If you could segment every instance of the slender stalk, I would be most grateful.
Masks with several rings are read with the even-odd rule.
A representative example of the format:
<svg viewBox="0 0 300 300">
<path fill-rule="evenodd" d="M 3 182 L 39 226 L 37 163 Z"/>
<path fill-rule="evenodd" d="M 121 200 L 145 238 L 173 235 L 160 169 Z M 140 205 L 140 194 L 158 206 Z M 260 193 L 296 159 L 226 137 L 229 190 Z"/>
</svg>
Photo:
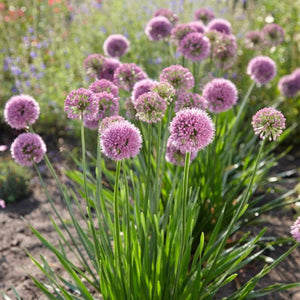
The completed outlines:
<svg viewBox="0 0 300 300">
<path fill-rule="evenodd" d="M 151 173 L 151 154 L 152 136 L 152 128 L 151 123 L 148 123 L 147 138 L 148 136 L 147 159 L 147 175 L 146 190 L 144 202 L 144 213 L 146 217 L 147 215 L 147 214 L 150 198 L 150 191 Z"/>
<path fill-rule="evenodd" d="M 195 82 L 194 87 L 194 93 L 197 93 L 198 91 L 198 84 L 199 86 L 198 79 L 199 67 L 199 63 L 197 62 L 193 62 L 193 74 Z"/>
<path fill-rule="evenodd" d="M 82 153 L 82 165 L 83 171 L 84 183 L 84 187 L 86 196 L 87 204 L 88 202 L 89 204 L 89 199 L 87 185 L 86 167 L 85 149 L 85 136 L 84 132 L 83 115 L 83 111 L 81 114 L 81 135 Z M 88 203 L 88 207 L 89 207 L 89 205 Z"/>
</svg>

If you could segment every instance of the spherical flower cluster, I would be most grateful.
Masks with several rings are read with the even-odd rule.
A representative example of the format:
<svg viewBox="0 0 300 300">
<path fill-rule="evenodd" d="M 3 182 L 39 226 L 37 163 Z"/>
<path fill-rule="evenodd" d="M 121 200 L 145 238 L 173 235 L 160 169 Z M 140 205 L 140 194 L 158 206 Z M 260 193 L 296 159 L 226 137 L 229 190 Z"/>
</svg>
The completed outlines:
<svg viewBox="0 0 300 300">
<path fill-rule="evenodd" d="M 189 109 L 184 109 L 177 112 L 170 125 L 170 129 L 171 137 L 175 146 L 183 153 L 199 151 L 212 142 L 215 132 L 215 128 L 214 124 L 208 114 L 202 110 L 193 108 Z"/>
<path fill-rule="evenodd" d="M 291 74 L 295 77 L 295 81 L 297 85 L 299 90 L 300 90 L 300 68 L 298 68 Z"/>
<path fill-rule="evenodd" d="M 167 102 L 156 93 L 154 92 L 147 92 L 138 97 L 134 104 L 135 109 L 137 113 L 136 112 L 136 117 L 140 120 L 144 122 L 151 123 L 156 123 L 162 119 L 164 117 L 167 106 Z"/>
<path fill-rule="evenodd" d="M 115 85 L 110 81 L 105 79 L 101 79 L 95 81 L 90 85 L 88 89 L 95 93 L 107 92 L 112 94 L 116 97 L 118 97 L 119 91 L 116 85 Z"/>
<path fill-rule="evenodd" d="M 139 81 L 134 85 L 131 98 L 133 103 L 135 103 L 135 102 L 139 96 L 147 92 L 150 92 L 152 87 L 156 84 L 156 82 L 150 79 L 142 79 L 144 80 Z"/>
<path fill-rule="evenodd" d="M 145 72 L 139 67 L 136 64 L 132 63 L 124 63 L 117 68 L 114 74 L 114 82 L 118 87 L 123 89 L 127 91 L 131 91 L 136 82 L 137 82 L 146 78 L 147 78 L 147 76 Z"/>
<path fill-rule="evenodd" d="M 173 101 L 174 95 L 175 97 L 176 92 L 174 88 L 170 83 L 166 82 L 158 82 L 160 83 L 156 83 L 151 89 L 151 91 L 155 92 L 169 104 Z"/>
<path fill-rule="evenodd" d="M 190 33 L 184 37 L 181 41 L 178 49 L 184 56 L 185 57 L 194 61 L 202 60 L 206 58 L 210 55 L 210 42 L 208 38 L 202 34 L 197 32 L 198 33 Z"/>
<path fill-rule="evenodd" d="M 98 54 L 90 54 L 84 61 L 84 68 L 87 75 L 91 77 L 97 77 L 99 73 L 102 68 L 103 62 L 105 58 L 102 55 Z"/>
<path fill-rule="evenodd" d="M 161 16 L 165 17 L 171 22 L 172 26 L 175 26 L 179 20 L 177 15 L 175 13 L 168 9 L 164 8 L 160 8 L 154 13 L 154 17 Z"/>
<path fill-rule="evenodd" d="M 300 242 L 300 218 L 299 216 L 291 227 L 291 234 L 296 241 L 299 242 Z"/>
<path fill-rule="evenodd" d="M 11 127 L 16 129 L 20 129 L 24 128 L 30 124 L 34 124 L 37 119 L 38 119 L 40 111 L 39 104 L 31 96 L 22 94 L 21 95 L 13 96 L 6 102 L 4 110 L 4 116 L 5 120 Z"/>
<path fill-rule="evenodd" d="M 102 68 L 99 69 L 96 78 L 99 79 L 106 79 L 113 82 L 114 78 L 114 74 L 116 70 L 121 64 L 117 59 L 111 58 L 105 58 L 103 61 Z"/>
<path fill-rule="evenodd" d="M 271 107 L 267 107 L 269 108 L 264 108 L 260 110 L 254 115 L 252 119 L 252 123 L 251 123 L 254 129 L 255 134 L 260 136 L 261 139 L 269 138 L 270 142 L 272 139 L 276 140 L 280 135 L 285 127 L 285 118 L 281 112 Z"/>
<path fill-rule="evenodd" d="M 116 122 L 118 122 L 125 121 L 125 120 L 122 116 L 116 115 L 117 116 L 112 116 L 104 118 L 101 122 L 99 128 L 99 133 L 102 134 L 102 132 L 106 129 L 112 124 Z"/>
<path fill-rule="evenodd" d="M 128 52 L 130 46 L 130 42 L 129 41 L 124 35 L 118 34 L 113 34 L 108 37 L 104 42 L 103 47 L 104 52 L 107 56 L 116 57 L 120 57 L 124 55 Z"/>
<path fill-rule="evenodd" d="M 238 92 L 236 87 L 231 81 L 221 78 L 217 78 L 206 84 L 203 90 L 203 96 L 207 102 L 209 111 L 215 113 L 219 113 L 230 109 L 234 105 L 236 104 L 238 96 Z"/>
<path fill-rule="evenodd" d="M 99 124 L 99 120 L 97 119 L 88 119 L 84 118 L 83 123 L 85 127 L 90 129 L 93 130 L 99 129 L 98 128 Z"/>
<path fill-rule="evenodd" d="M 262 32 L 258 31 L 250 31 L 249 33 L 248 31 L 245 37 L 245 43 L 247 48 L 250 49 L 260 49 L 263 43 L 263 36 Z"/>
<path fill-rule="evenodd" d="M 149 39 L 149 40 L 154 41 L 162 40 L 163 39 L 170 36 L 172 28 L 172 24 L 171 23 L 166 17 L 162 16 L 158 16 L 151 19 L 146 26 L 145 31 L 146 34 Z"/>
<path fill-rule="evenodd" d="M 270 80 L 274 78 L 276 74 L 276 65 L 274 61 L 270 58 L 266 56 L 257 56 L 250 61 L 247 67 L 247 74 L 250 75 L 251 79 L 258 83 L 262 84 L 263 85 L 267 84 Z"/>
<path fill-rule="evenodd" d="M 300 90 L 295 78 L 296 77 L 292 74 L 288 74 L 290 75 L 283 76 L 280 80 L 278 84 L 278 87 L 282 95 L 283 95 L 286 97 L 294 97 L 298 92 Z"/>
<path fill-rule="evenodd" d="M 200 21 L 194 21 L 190 22 L 187 24 L 193 26 L 196 30 L 196 32 L 203 33 L 207 32 L 206 31 L 206 28 L 204 24 Z"/>
<path fill-rule="evenodd" d="M 231 25 L 227 20 L 219 18 L 220 19 L 213 19 L 212 22 L 211 20 L 207 26 L 207 30 L 210 31 L 215 30 L 221 32 L 225 34 L 231 34 Z"/>
<path fill-rule="evenodd" d="M 274 46 L 283 43 L 285 34 L 283 28 L 279 25 L 275 23 L 271 23 L 273 24 L 268 24 L 263 27 L 262 32 L 264 41 L 267 45 Z"/>
<path fill-rule="evenodd" d="M 114 96 L 113 94 L 105 92 L 100 92 L 102 93 L 97 93 L 96 92 L 95 97 L 97 100 L 98 108 L 98 112 L 95 118 L 95 120 L 99 121 L 106 117 L 117 115 L 118 115 L 119 111 L 119 98 Z"/>
<path fill-rule="evenodd" d="M 168 140 L 166 150 L 166 160 L 171 163 L 175 165 L 182 166 L 184 166 L 185 162 L 185 153 L 181 152 L 179 148 L 176 147 L 171 137 Z M 191 152 L 190 158 L 190 162 L 196 158 L 198 152 L 196 150 L 195 152 Z"/>
<path fill-rule="evenodd" d="M 160 81 L 163 82 L 167 82 L 173 86 L 176 91 L 176 92 L 188 90 L 194 87 L 194 78 L 192 74 L 188 69 L 183 67 L 180 65 L 172 65 L 172 66 L 165 68 L 160 75 Z"/>
<path fill-rule="evenodd" d="M 139 129 L 132 124 L 127 121 L 122 121 L 118 122 L 114 122 L 104 130 L 101 134 L 100 144 L 102 152 L 108 157 L 112 159 L 117 161 L 136 156 L 139 152 L 142 145 L 142 138 Z"/>
<path fill-rule="evenodd" d="M 80 119 L 82 114 L 86 120 L 90 120 L 94 119 L 98 112 L 98 105 L 96 97 L 95 99 L 95 95 L 92 91 L 82 88 L 81 88 L 71 92 L 67 97 L 65 101 L 65 108 L 64 110 L 68 113 L 68 117 L 72 119 Z"/>
<path fill-rule="evenodd" d="M 176 113 L 177 112 L 185 108 L 197 108 L 202 110 L 206 110 L 207 108 L 207 102 L 204 97 L 203 97 L 196 93 L 188 92 L 181 92 L 177 94 L 177 100 L 176 100 L 174 109 Z"/>
<path fill-rule="evenodd" d="M 32 166 L 33 162 L 38 163 L 42 160 L 46 151 L 46 146 L 44 142 L 40 136 L 36 134 L 30 133 L 22 133 L 15 139 L 11 146 L 11 153 L 14 160 L 19 164 L 23 166 Z"/>
<path fill-rule="evenodd" d="M 205 24 L 206 24 L 215 18 L 215 16 L 213 12 L 207 8 L 201 8 L 197 10 L 196 9 L 194 16 L 195 16 L 195 20 L 197 20 L 201 21 Z"/>
<path fill-rule="evenodd" d="M 171 33 L 171 37 L 173 41 L 179 45 L 181 41 L 186 35 L 190 33 L 197 32 L 197 28 L 194 26 L 190 24 L 178 24 L 172 29 Z"/>
</svg>

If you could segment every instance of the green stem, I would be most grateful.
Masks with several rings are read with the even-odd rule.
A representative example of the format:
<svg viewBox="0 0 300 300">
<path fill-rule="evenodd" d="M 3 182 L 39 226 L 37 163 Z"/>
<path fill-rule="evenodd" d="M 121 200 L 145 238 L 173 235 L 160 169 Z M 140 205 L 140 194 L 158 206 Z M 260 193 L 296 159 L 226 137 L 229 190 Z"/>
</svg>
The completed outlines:
<svg viewBox="0 0 300 300">
<path fill-rule="evenodd" d="M 194 81 L 195 79 L 194 84 L 194 93 L 197 93 L 198 92 L 198 88 L 199 84 L 198 82 L 199 64 L 198 62 L 193 62 L 193 71 Z"/>
<path fill-rule="evenodd" d="M 147 135 L 148 135 L 147 160 L 147 175 L 146 190 L 144 202 L 144 213 L 146 217 L 147 215 L 147 214 L 150 198 L 150 190 L 151 172 L 151 154 L 152 136 L 152 128 L 151 123 L 148 123 L 148 130 Z"/>
<path fill-rule="evenodd" d="M 85 150 L 85 137 L 84 130 L 83 115 L 83 111 L 81 114 L 81 135 L 82 153 L 82 164 L 84 180 L 84 186 L 86 197 L 87 202 L 89 208 L 89 201 L 87 185 L 86 167 Z"/>
</svg>

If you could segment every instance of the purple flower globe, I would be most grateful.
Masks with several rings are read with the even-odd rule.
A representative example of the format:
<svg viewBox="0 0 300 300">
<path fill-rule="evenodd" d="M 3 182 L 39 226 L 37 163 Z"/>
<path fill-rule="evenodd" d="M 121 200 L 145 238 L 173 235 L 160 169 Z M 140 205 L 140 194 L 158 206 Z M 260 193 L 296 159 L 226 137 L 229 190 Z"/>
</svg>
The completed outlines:
<svg viewBox="0 0 300 300">
<path fill-rule="evenodd" d="M 209 111 L 214 113 L 218 113 L 229 110 L 232 106 L 236 104 L 238 97 L 238 92 L 236 86 L 229 80 L 227 80 L 222 78 L 214 79 L 206 84 L 203 90 L 203 96 L 207 102 Z"/>
<path fill-rule="evenodd" d="M 42 160 L 46 151 L 46 146 L 44 142 L 40 136 L 36 134 L 30 133 L 22 133 L 14 140 L 11 146 L 11 153 L 14 160 L 19 164 L 23 166 L 32 166 L 33 162 L 38 163 Z"/>
<path fill-rule="evenodd" d="M 142 145 L 142 138 L 139 129 L 129 122 L 127 121 L 123 121 L 119 122 L 115 122 L 102 132 L 100 142 L 101 149 L 104 154 L 108 157 L 112 159 L 117 161 L 136 156 L 139 152 Z"/>
<path fill-rule="evenodd" d="M 145 72 L 139 67 L 136 64 L 132 63 L 124 63 L 117 68 L 114 75 L 114 82 L 118 87 L 127 91 L 131 91 L 133 88 L 136 82 L 147 78 L 147 76 Z"/>
<path fill-rule="evenodd" d="M 251 31 L 247 33 L 246 32 L 245 39 L 245 43 L 247 48 L 250 49 L 260 49 L 263 43 L 263 36 L 262 32 L 258 31 Z"/>
<path fill-rule="evenodd" d="M 172 85 L 176 92 L 185 91 L 190 89 L 194 87 L 194 78 L 192 74 L 188 69 L 183 67 L 180 65 L 172 65 L 172 66 L 165 68 L 160 75 L 160 81 L 162 82 L 166 82 Z"/>
<path fill-rule="evenodd" d="M 116 57 L 118 58 L 124 55 L 128 52 L 130 46 L 130 42 L 129 41 L 124 35 L 118 34 L 114 34 L 112 35 L 111 35 L 104 41 L 103 48 L 105 55 L 112 57 Z"/>
<path fill-rule="evenodd" d="M 267 107 L 269 108 L 264 108 L 260 110 L 253 116 L 251 125 L 252 124 L 255 134 L 261 136 L 259 137 L 263 140 L 267 138 L 271 141 L 271 140 L 275 140 L 280 136 L 282 132 L 285 127 L 285 118 L 281 112 L 271 107 Z"/>
<path fill-rule="evenodd" d="M 210 42 L 208 38 L 202 34 L 197 32 L 198 33 L 190 33 L 185 36 L 181 41 L 179 46 L 178 51 L 182 53 L 184 57 L 193 61 L 195 61 L 202 60 L 210 56 Z"/>
<path fill-rule="evenodd" d="M 119 93 L 119 91 L 116 85 L 115 85 L 110 81 L 105 79 L 102 79 L 94 81 L 91 85 L 90 85 L 88 89 L 95 93 L 107 92 L 112 94 L 116 97 L 118 97 Z"/>
<path fill-rule="evenodd" d="M 206 28 L 204 24 L 200 21 L 194 21 L 190 22 L 187 24 L 193 26 L 196 30 L 196 32 L 204 34 L 206 32 Z"/>
<path fill-rule="evenodd" d="M 197 32 L 197 28 L 194 26 L 188 23 L 189 24 L 179 24 L 174 27 L 171 32 L 171 37 L 174 42 L 179 45 L 181 41 L 186 35 L 190 33 Z"/>
<path fill-rule="evenodd" d="M 137 113 L 136 112 L 136 117 L 140 120 L 144 122 L 151 123 L 156 123 L 162 119 L 164 117 L 167 106 L 167 102 L 156 93 L 154 92 L 147 92 L 138 97 L 134 104 L 134 107 Z"/>
<path fill-rule="evenodd" d="M 181 152 L 175 145 L 171 137 L 170 137 L 167 142 L 166 153 L 166 160 L 171 163 L 175 165 L 182 166 L 184 166 L 185 162 L 185 153 Z M 191 152 L 190 161 L 190 162 L 196 158 L 198 152 Z"/>
<path fill-rule="evenodd" d="M 278 84 L 278 87 L 282 95 L 286 96 L 284 97 L 289 97 L 291 98 L 295 96 L 299 91 L 300 90 L 295 77 L 293 74 L 291 74 L 289 75 L 283 76 L 280 80 Z"/>
<path fill-rule="evenodd" d="M 112 116 L 104 118 L 101 122 L 99 128 L 99 133 L 102 134 L 102 132 L 106 129 L 112 124 L 116 122 L 121 122 L 126 120 L 121 116 L 117 115 L 116 116 Z"/>
<path fill-rule="evenodd" d="M 96 78 L 99 79 L 104 79 L 108 80 L 112 82 L 114 81 L 114 74 L 116 70 L 121 64 L 117 59 L 111 58 L 105 58 L 103 61 L 102 68 L 98 70 L 98 72 Z"/>
<path fill-rule="evenodd" d="M 279 25 L 275 23 L 271 23 L 273 24 L 268 24 L 263 27 L 262 32 L 264 41 L 267 45 L 274 46 L 281 44 L 284 40 L 285 33 L 284 32 L 283 28 Z"/>
<path fill-rule="evenodd" d="M 30 124 L 34 124 L 39 117 L 40 109 L 39 104 L 31 96 L 22 94 L 21 95 L 17 95 L 10 98 L 6 103 L 4 109 L 4 118 L 7 123 L 13 128 L 18 129 L 22 129 L 26 127 Z"/>
<path fill-rule="evenodd" d="M 258 56 L 250 60 L 250 61 L 247 67 L 247 74 L 250 75 L 251 79 L 258 83 L 264 85 L 266 84 L 275 77 L 277 71 L 275 62 L 270 58 L 266 56 Z"/>
<path fill-rule="evenodd" d="M 152 87 L 156 84 L 156 82 L 150 79 L 144 79 L 140 81 L 139 81 L 134 85 L 131 97 L 133 103 L 135 103 L 135 102 L 139 96 L 147 92 L 150 92 Z"/>
<path fill-rule="evenodd" d="M 197 10 L 196 9 L 194 16 L 195 16 L 195 20 L 201 21 L 205 24 L 206 24 L 215 18 L 215 16 L 213 12 L 210 9 L 206 8 L 201 8 Z"/>
<path fill-rule="evenodd" d="M 91 77 L 97 77 L 99 73 L 102 69 L 103 62 L 105 59 L 106 58 L 99 54 L 90 54 L 84 61 L 84 68 L 87 75 Z"/>
<path fill-rule="evenodd" d="M 150 41 L 156 41 L 161 40 L 170 36 L 172 28 L 172 24 L 171 23 L 166 17 L 162 16 L 158 16 L 151 19 L 146 26 L 145 31 L 146 34 Z"/>
<path fill-rule="evenodd" d="M 215 132 L 215 128 L 214 124 L 208 114 L 202 110 L 193 108 L 189 109 L 184 109 L 177 112 L 171 123 L 169 128 L 174 145 L 183 153 L 190 152 L 196 152 L 202 149 L 212 142 Z"/>
<path fill-rule="evenodd" d="M 161 16 L 165 17 L 171 22 L 172 26 L 175 26 L 179 20 L 177 15 L 172 11 L 168 9 L 164 8 L 160 8 L 154 13 L 154 17 Z"/>
<path fill-rule="evenodd" d="M 297 68 L 292 74 L 295 78 L 295 82 L 298 88 L 299 91 L 300 89 L 300 68 Z"/>
<path fill-rule="evenodd" d="M 207 102 L 204 97 L 203 97 L 196 93 L 188 92 L 181 92 L 177 94 L 177 99 L 175 103 L 175 107 L 174 108 L 175 112 L 179 112 L 177 111 L 187 108 L 197 108 L 202 110 L 206 110 L 207 108 Z"/>
<path fill-rule="evenodd" d="M 291 234 L 296 241 L 299 242 L 300 242 L 300 215 L 296 220 L 291 227 Z"/>
<path fill-rule="evenodd" d="M 219 18 L 217 19 L 213 19 L 212 22 L 211 20 L 207 26 L 207 30 L 210 31 L 215 30 L 225 34 L 231 34 L 231 25 L 228 21 L 224 19 Z"/>
<path fill-rule="evenodd" d="M 65 106 L 64 111 L 68 113 L 68 118 L 75 119 L 81 119 L 81 115 L 83 114 L 85 120 L 93 120 L 97 114 L 98 112 L 98 105 L 97 100 L 94 93 L 92 91 L 82 88 L 81 88 L 71 92 L 67 97 L 65 101 Z"/>
<path fill-rule="evenodd" d="M 95 120 L 99 121 L 106 117 L 117 115 L 118 115 L 119 111 L 119 98 L 114 96 L 113 94 L 105 92 L 100 92 L 102 93 L 96 93 L 95 96 L 98 106 L 98 112 L 96 116 L 95 115 Z"/>
<path fill-rule="evenodd" d="M 156 83 L 151 89 L 151 91 L 155 92 L 169 104 L 172 102 L 176 94 L 176 92 L 174 88 L 170 83 L 166 82 L 158 82 L 160 83 Z"/>
<path fill-rule="evenodd" d="M 93 130 L 99 129 L 98 128 L 99 124 L 99 120 L 95 119 L 85 119 L 84 117 L 83 123 L 85 127 L 90 129 Z"/>
</svg>

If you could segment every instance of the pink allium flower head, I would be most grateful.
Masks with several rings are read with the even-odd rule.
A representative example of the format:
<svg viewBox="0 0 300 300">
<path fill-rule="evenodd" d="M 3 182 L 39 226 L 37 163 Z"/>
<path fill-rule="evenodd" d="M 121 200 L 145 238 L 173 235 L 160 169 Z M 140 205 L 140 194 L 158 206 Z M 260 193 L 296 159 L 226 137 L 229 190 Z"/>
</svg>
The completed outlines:
<svg viewBox="0 0 300 300">
<path fill-rule="evenodd" d="M 103 62 L 105 59 L 105 57 L 100 54 L 90 54 L 84 61 L 84 68 L 87 75 L 91 77 L 97 77 L 100 71 L 102 70 Z"/>
<path fill-rule="evenodd" d="M 84 118 L 83 122 L 85 127 L 90 128 L 88 129 L 94 130 L 98 129 L 99 124 L 99 120 L 95 119 L 86 119 Z"/>
<path fill-rule="evenodd" d="M 4 110 L 4 116 L 5 120 L 12 128 L 19 129 L 25 128 L 29 124 L 34 124 L 37 119 L 38 119 L 40 111 L 39 104 L 31 96 L 22 94 L 18 95 L 12 97 L 6 102 Z"/>
<path fill-rule="evenodd" d="M 107 117 L 102 120 L 99 127 L 99 132 L 101 135 L 103 131 L 107 129 L 110 125 L 116 122 L 121 122 L 126 120 L 121 116 L 117 115 L 115 116 Z"/>
<path fill-rule="evenodd" d="M 94 93 L 92 91 L 82 88 L 81 88 L 71 92 L 67 97 L 65 101 L 65 108 L 64 110 L 68 113 L 68 117 L 72 119 L 80 119 L 81 117 L 82 112 L 86 120 L 90 120 L 94 119 L 98 112 L 98 105 L 97 100 Z"/>
<path fill-rule="evenodd" d="M 118 115 L 119 111 L 119 98 L 114 96 L 113 94 L 105 92 L 100 92 L 102 93 L 96 93 L 95 96 L 98 106 L 98 112 L 95 118 L 95 120 L 101 120 L 106 117 L 117 115 Z"/>
<path fill-rule="evenodd" d="M 105 58 L 103 61 L 102 67 L 97 74 L 96 78 L 99 79 L 106 79 L 113 82 L 114 78 L 114 74 L 116 70 L 121 64 L 117 59 L 111 58 Z"/>
<path fill-rule="evenodd" d="M 245 39 L 246 47 L 249 49 L 260 49 L 263 43 L 263 35 L 261 31 L 251 31 L 247 33 L 246 34 Z"/>
<path fill-rule="evenodd" d="M 230 109 L 234 105 L 236 104 L 238 97 L 238 92 L 236 87 L 231 81 L 221 78 L 216 78 L 209 82 L 204 86 L 203 92 L 203 96 L 207 102 L 209 111 L 215 113 L 219 113 Z"/>
<path fill-rule="evenodd" d="M 154 92 L 147 92 L 138 97 L 134 104 L 135 109 L 137 113 L 136 112 L 136 117 L 140 120 L 144 122 L 151 123 L 156 123 L 162 119 L 164 117 L 167 106 L 167 102 L 156 93 Z"/>
<path fill-rule="evenodd" d="M 192 74 L 188 69 L 183 67 L 180 65 L 172 65 L 172 66 L 165 68 L 160 75 L 160 81 L 163 82 L 167 82 L 173 86 L 176 91 L 176 92 L 189 90 L 190 89 L 194 87 L 194 78 Z"/>
<path fill-rule="evenodd" d="M 197 32 L 197 28 L 194 26 L 188 23 L 189 24 L 179 24 L 175 26 L 172 30 L 171 35 L 173 41 L 179 45 L 181 41 L 186 35 L 190 33 Z"/>
<path fill-rule="evenodd" d="M 133 103 L 135 103 L 135 102 L 139 96 L 147 92 L 151 91 L 151 89 L 156 83 L 156 82 L 150 79 L 144 79 L 140 81 L 139 81 L 134 85 L 131 97 Z"/>
<path fill-rule="evenodd" d="M 116 97 L 118 97 L 119 93 L 117 86 L 110 81 L 105 79 L 102 79 L 94 81 L 91 85 L 90 85 L 88 89 L 95 93 L 107 92 L 112 94 Z"/>
<path fill-rule="evenodd" d="M 196 32 L 204 34 L 206 32 L 206 28 L 204 24 L 200 21 L 194 21 L 190 22 L 187 24 L 193 26 L 196 30 Z"/>
<path fill-rule="evenodd" d="M 284 40 L 285 33 L 284 32 L 283 28 L 279 25 L 275 23 L 271 23 L 273 24 L 268 24 L 263 27 L 262 32 L 264 40 L 265 43 L 271 46 L 275 46 L 281 44 Z"/>
<path fill-rule="evenodd" d="M 171 22 L 172 26 L 175 26 L 179 20 L 177 15 L 172 11 L 168 9 L 164 8 L 160 8 L 154 13 L 154 17 L 160 16 L 164 16 L 165 17 Z"/>
<path fill-rule="evenodd" d="M 215 132 L 215 128 L 214 124 L 208 114 L 202 110 L 194 108 L 189 109 L 184 109 L 177 112 L 170 125 L 170 129 L 171 137 L 175 146 L 183 153 L 190 152 L 194 152 L 198 151 L 206 146 L 212 142 Z"/>
<path fill-rule="evenodd" d="M 162 16 L 158 16 L 153 18 L 147 23 L 145 30 L 145 32 L 150 41 L 156 41 L 161 40 L 170 36 L 172 28 L 172 24 L 171 23 L 166 17 Z"/>
<path fill-rule="evenodd" d="M 299 242 L 300 242 L 300 216 L 299 216 L 291 227 L 291 234 L 296 241 Z"/>
<path fill-rule="evenodd" d="M 108 157 L 114 160 L 121 160 L 132 157 L 136 156 L 139 152 L 142 145 L 142 138 L 139 129 L 134 126 L 134 125 L 127 121 L 123 121 L 119 122 L 115 122 L 102 132 L 100 142 L 101 148 L 103 153 Z"/>
<path fill-rule="evenodd" d="M 205 24 L 206 24 L 215 18 L 215 16 L 213 12 L 210 9 L 206 8 L 201 8 L 195 11 L 195 20 L 197 20 L 201 21 Z"/>
<path fill-rule="evenodd" d="M 250 75 L 251 79 L 258 83 L 262 84 L 263 85 L 267 84 L 269 81 L 275 77 L 277 71 L 275 62 L 270 58 L 266 56 L 258 56 L 252 59 L 251 59 L 247 67 L 247 74 Z"/>
<path fill-rule="evenodd" d="M 172 102 L 176 93 L 176 92 L 174 88 L 170 83 L 166 82 L 158 82 L 160 83 L 156 83 L 151 89 L 151 91 L 155 92 L 169 104 Z"/>
<path fill-rule="evenodd" d="M 285 127 L 285 118 L 281 112 L 271 107 L 267 107 L 269 108 L 264 108 L 260 110 L 254 115 L 252 119 L 252 123 L 251 123 L 254 129 L 255 134 L 260 136 L 261 139 L 269 138 L 270 142 L 272 139 L 276 140 L 280 135 Z"/>
<path fill-rule="evenodd" d="M 188 92 L 181 92 L 177 94 L 177 99 L 175 103 L 175 109 L 174 107 L 175 112 L 177 112 L 185 108 L 197 108 L 202 110 L 206 110 L 207 108 L 207 102 L 204 97 L 203 97 L 196 93 Z"/>
<path fill-rule="evenodd" d="M 185 162 L 185 153 L 181 152 L 179 148 L 176 147 L 171 137 L 168 140 L 166 150 L 166 160 L 171 163 L 175 165 L 182 166 L 184 166 Z M 190 161 L 190 162 L 196 158 L 198 152 L 196 150 L 195 152 L 191 152 Z"/>
<path fill-rule="evenodd" d="M 294 97 L 299 91 L 300 90 L 295 78 L 296 77 L 292 74 L 284 76 L 279 80 L 278 87 L 282 95 L 283 95 L 286 97 Z"/>
<path fill-rule="evenodd" d="M 46 146 L 44 142 L 40 136 L 36 134 L 30 133 L 22 133 L 15 139 L 11 146 L 11 153 L 14 160 L 18 163 L 23 166 L 32 166 L 33 162 L 38 163 L 42 160 L 46 151 Z"/>
<path fill-rule="evenodd" d="M 208 38 L 202 34 L 197 32 L 198 33 L 190 33 L 185 36 L 181 41 L 178 49 L 183 55 L 185 57 L 194 61 L 202 60 L 210 56 L 210 42 Z"/>
<path fill-rule="evenodd" d="M 130 46 L 130 42 L 129 41 L 124 35 L 118 34 L 113 34 L 108 37 L 104 42 L 103 47 L 104 52 L 107 56 L 114 57 L 120 57 L 124 55 L 128 52 Z"/>
<path fill-rule="evenodd" d="M 145 72 L 139 67 L 136 64 L 132 63 L 124 63 L 117 68 L 114 75 L 114 82 L 118 87 L 127 91 L 131 91 L 136 82 L 147 78 L 147 76 Z"/>
<path fill-rule="evenodd" d="M 231 34 L 231 25 L 228 21 L 224 19 L 219 18 L 217 19 L 213 19 L 212 22 L 211 20 L 207 26 L 207 30 L 210 31 L 215 30 L 221 32 L 225 34 Z"/>
<path fill-rule="evenodd" d="M 297 68 L 292 74 L 295 78 L 295 82 L 298 88 L 299 91 L 300 89 L 300 68 Z"/>
</svg>

